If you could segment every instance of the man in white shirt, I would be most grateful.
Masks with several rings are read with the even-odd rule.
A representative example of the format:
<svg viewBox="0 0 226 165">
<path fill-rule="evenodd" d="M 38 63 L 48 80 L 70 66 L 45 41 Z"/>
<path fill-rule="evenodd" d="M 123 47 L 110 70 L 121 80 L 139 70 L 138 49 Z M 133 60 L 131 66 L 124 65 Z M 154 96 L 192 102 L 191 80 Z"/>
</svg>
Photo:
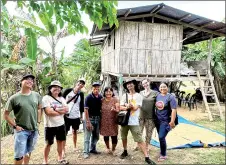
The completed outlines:
<svg viewBox="0 0 226 165">
<path fill-rule="evenodd" d="M 74 88 L 68 93 L 66 97 L 66 101 L 69 107 L 69 112 L 68 114 L 64 116 L 66 129 L 66 134 L 68 134 L 68 132 L 70 129 L 70 127 L 72 127 L 72 131 L 74 146 L 74 151 L 76 151 L 77 153 L 78 150 L 76 146 L 77 140 L 77 130 L 78 130 L 82 120 L 82 114 L 84 111 L 84 93 L 80 91 L 84 86 L 85 85 L 85 81 L 83 79 L 79 79 L 79 80 L 75 82 Z M 66 141 L 64 144 L 64 154 L 65 152 L 65 145 Z"/>
<path fill-rule="evenodd" d="M 122 159 L 126 158 L 128 156 L 127 149 L 127 141 L 128 131 L 130 130 L 133 137 L 134 141 L 138 143 L 138 144 L 145 156 L 145 162 L 147 162 L 149 164 L 155 164 L 149 157 L 146 149 L 145 144 L 142 138 L 142 133 L 139 124 L 140 107 L 142 106 L 142 96 L 138 93 L 139 91 L 138 87 L 137 82 L 138 81 L 130 79 L 123 84 L 123 85 L 126 90 L 126 93 L 123 95 L 121 100 L 120 101 L 120 110 L 130 110 L 130 114 L 129 118 L 128 125 L 124 126 L 121 126 L 121 136 L 124 150 L 120 157 Z"/>
</svg>

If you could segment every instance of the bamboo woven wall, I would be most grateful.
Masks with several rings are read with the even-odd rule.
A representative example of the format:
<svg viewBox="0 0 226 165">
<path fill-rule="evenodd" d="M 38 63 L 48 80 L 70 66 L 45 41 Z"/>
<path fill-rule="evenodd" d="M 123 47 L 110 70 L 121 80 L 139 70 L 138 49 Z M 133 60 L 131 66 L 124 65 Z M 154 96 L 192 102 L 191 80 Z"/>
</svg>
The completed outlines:
<svg viewBox="0 0 226 165">
<path fill-rule="evenodd" d="M 121 21 L 119 28 L 111 33 L 111 38 L 104 46 L 102 53 L 102 72 L 107 72 L 127 74 L 138 74 L 161 75 L 171 75 L 180 74 L 180 64 L 181 56 L 182 42 L 180 42 L 183 37 L 183 27 L 179 25 L 167 24 L 156 24 L 141 22 L 137 22 Z"/>
</svg>

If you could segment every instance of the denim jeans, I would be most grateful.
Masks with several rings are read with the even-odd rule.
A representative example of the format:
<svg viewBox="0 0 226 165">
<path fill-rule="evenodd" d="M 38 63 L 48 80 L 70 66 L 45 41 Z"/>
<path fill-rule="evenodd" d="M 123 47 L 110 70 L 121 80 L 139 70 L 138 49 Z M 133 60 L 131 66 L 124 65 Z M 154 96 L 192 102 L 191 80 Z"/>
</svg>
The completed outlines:
<svg viewBox="0 0 226 165">
<path fill-rule="evenodd" d="M 166 137 L 167 135 L 170 130 L 170 125 L 167 123 L 161 123 L 155 128 L 157 128 L 158 136 L 159 136 L 160 148 L 160 152 L 161 156 L 166 156 L 166 148 L 167 150 Z"/>
<path fill-rule="evenodd" d="M 99 116 L 95 116 L 95 117 L 90 118 L 90 121 L 93 127 L 93 130 L 91 131 L 87 130 L 86 125 L 86 121 L 84 121 L 84 127 L 83 125 L 84 129 L 84 153 L 88 153 L 87 154 L 91 151 L 95 151 L 96 149 L 96 145 L 99 139 L 99 134 L 100 130 L 99 125 L 100 127 L 100 118 Z"/>
<path fill-rule="evenodd" d="M 17 131 L 14 129 L 14 158 L 20 158 L 24 156 L 28 153 L 31 153 L 34 149 L 35 146 L 37 142 L 38 136 L 38 131 L 31 131 L 27 130 Z"/>
</svg>

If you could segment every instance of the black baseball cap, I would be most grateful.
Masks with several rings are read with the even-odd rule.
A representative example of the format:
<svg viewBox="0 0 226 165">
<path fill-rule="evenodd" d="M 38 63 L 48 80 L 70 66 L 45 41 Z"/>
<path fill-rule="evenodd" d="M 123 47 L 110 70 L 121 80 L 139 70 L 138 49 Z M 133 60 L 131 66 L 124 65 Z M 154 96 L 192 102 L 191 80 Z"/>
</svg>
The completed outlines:
<svg viewBox="0 0 226 165">
<path fill-rule="evenodd" d="M 76 82 L 80 82 L 84 84 L 85 86 L 85 80 L 84 79 L 80 79 Z"/>
<path fill-rule="evenodd" d="M 29 78 L 29 77 L 33 79 L 34 81 L 35 77 L 35 76 L 31 74 L 27 74 L 22 77 L 21 82 L 27 78 Z"/>
</svg>

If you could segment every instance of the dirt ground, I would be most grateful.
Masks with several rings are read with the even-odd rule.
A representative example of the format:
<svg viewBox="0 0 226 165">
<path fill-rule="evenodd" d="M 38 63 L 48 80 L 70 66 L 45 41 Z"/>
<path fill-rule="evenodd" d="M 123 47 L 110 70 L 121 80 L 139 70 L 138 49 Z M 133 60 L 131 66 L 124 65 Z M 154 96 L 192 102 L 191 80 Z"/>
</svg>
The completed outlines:
<svg viewBox="0 0 226 165">
<path fill-rule="evenodd" d="M 78 133 L 78 148 L 81 150 L 78 152 L 74 152 L 73 147 L 72 136 L 68 135 L 67 139 L 66 154 L 66 159 L 72 164 L 144 164 L 144 157 L 141 151 L 133 151 L 133 149 L 136 144 L 133 140 L 131 135 L 129 132 L 128 147 L 128 152 L 130 156 L 126 159 L 123 160 L 119 158 L 119 156 L 123 150 L 119 134 L 119 141 L 117 146 L 116 151 L 117 156 L 110 155 L 105 152 L 105 147 L 102 135 L 97 145 L 97 149 L 102 153 L 99 155 L 92 155 L 87 159 L 83 159 L 83 154 L 82 154 L 84 138 L 83 133 Z M 160 164 L 190 164 L 211 163 L 211 162 L 223 164 L 225 163 L 225 149 L 224 147 L 216 148 L 196 148 L 172 150 L 167 151 L 168 156 L 168 160 Z M 13 135 L 10 135 L 1 139 L 1 164 L 9 164 L 13 163 Z M 194 109 L 190 111 L 186 108 L 178 108 L 178 114 L 187 119 L 192 121 L 201 120 L 208 120 L 208 116 L 207 113 L 201 113 L 202 107 L 203 106 L 199 105 L 198 110 Z M 40 136 L 36 148 L 32 154 L 30 162 L 32 164 L 42 164 L 43 158 L 44 139 L 43 126 L 40 129 Z M 49 157 L 49 164 L 57 164 L 57 156 L 56 143 L 54 143 L 51 149 Z M 159 155 L 159 148 L 151 146 L 150 151 L 150 158 L 158 164 L 157 159 Z M 218 156 L 219 158 L 215 157 Z"/>
</svg>

